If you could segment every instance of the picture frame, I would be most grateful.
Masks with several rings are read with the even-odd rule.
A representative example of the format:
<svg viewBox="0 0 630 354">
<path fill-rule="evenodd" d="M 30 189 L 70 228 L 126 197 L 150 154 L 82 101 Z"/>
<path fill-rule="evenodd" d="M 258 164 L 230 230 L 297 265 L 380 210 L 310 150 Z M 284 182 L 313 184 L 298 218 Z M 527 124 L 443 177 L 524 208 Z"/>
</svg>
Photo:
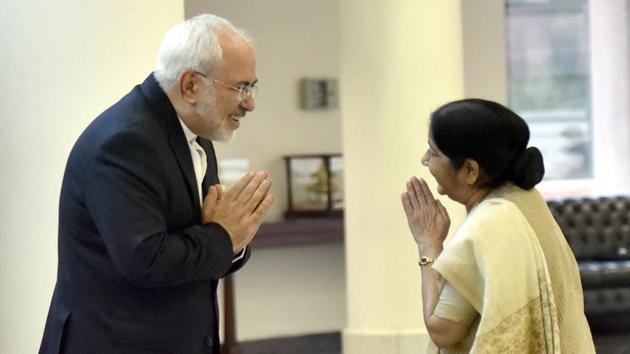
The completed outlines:
<svg viewBox="0 0 630 354">
<path fill-rule="evenodd" d="M 344 205 L 343 186 L 343 160 L 341 154 L 303 154 L 284 156 L 286 166 L 287 178 L 288 206 L 284 217 L 342 217 Z"/>
</svg>

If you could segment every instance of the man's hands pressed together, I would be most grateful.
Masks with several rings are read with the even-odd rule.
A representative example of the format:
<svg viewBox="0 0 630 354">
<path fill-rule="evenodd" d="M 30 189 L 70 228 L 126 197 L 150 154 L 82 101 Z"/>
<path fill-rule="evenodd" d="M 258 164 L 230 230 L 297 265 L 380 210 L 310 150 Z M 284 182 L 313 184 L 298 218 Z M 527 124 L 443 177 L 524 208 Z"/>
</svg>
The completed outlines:
<svg viewBox="0 0 630 354">
<path fill-rule="evenodd" d="M 234 253 L 241 250 L 250 243 L 274 201 L 274 197 L 269 192 L 272 183 L 265 171 L 258 171 L 249 173 L 242 178 L 224 195 L 220 185 L 211 186 L 202 206 L 202 224 L 215 223 L 221 225 L 228 233 L 231 239 Z"/>
</svg>

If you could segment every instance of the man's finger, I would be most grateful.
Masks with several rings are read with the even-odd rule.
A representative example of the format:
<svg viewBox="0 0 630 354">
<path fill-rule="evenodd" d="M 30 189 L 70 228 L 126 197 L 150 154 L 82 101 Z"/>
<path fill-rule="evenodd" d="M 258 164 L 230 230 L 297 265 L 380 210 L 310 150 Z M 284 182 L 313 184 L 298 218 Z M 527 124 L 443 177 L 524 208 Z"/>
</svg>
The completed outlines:
<svg viewBox="0 0 630 354">
<path fill-rule="evenodd" d="M 261 223 L 263 219 L 266 215 L 271 207 L 274 201 L 274 198 L 272 194 L 267 194 L 266 196 L 254 211 L 252 215 L 253 217 L 253 221 L 257 223 Z"/>
<path fill-rule="evenodd" d="M 247 211 L 253 212 L 256 208 L 261 202 L 268 193 L 270 189 L 272 184 L 270 179 L 263 180 L 247 202 L 245 206 Z"/>
<path fill-rule="evenodd" d="M 223 186 L 219 184 L 214 185 L 216 186 L 217 196 L 217 200 L 221 200 L 223 197 Z"/>
<path fill-rule="evenodd" d="M 208 192 L 202 203 L 201 213 L 202 223 L 205 224 L 211 221 L 212 215 L 218 203 L 218 190 L 220 190 L 220 186 L 219 189 L 216 185 L 209 187 Z"/>
<path fill-rule="evenodd" d="M 252 178 L 236 197 L 235 200 L 239 205 L 245 205 L 252 197 L 252 196 L 262 182 L 266 179 L 267 175 L 265 171 L 257 171 Z"/>
<path fill-rule="evenodd" d="M 244 176 L 226 193 L 226 197 L 228 198 L 235 199 L 239 196 L 242 190 L 248 185 L 250 181 L 254 178 L 255 174 L 254 172 L 249 172 Z"/>
<path fill-rule="evenodd" d="M 216 205 L 217 199 L 218 201 L 217 192 L 217 188 L 216 186 L 213 186 L 209 187 L 208 192 L 204 200 L 203 205 L 206 206 L 207 204 L 212 205 Z"/>
</svg>

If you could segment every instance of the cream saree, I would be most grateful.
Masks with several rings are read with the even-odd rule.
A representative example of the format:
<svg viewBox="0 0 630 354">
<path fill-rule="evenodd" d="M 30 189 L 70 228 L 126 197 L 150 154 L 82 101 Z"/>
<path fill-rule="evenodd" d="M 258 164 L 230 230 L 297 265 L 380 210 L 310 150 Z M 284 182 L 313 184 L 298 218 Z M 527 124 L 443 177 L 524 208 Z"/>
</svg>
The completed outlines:
<svg viewBox="0 0 630 354">
<path fill-rule="evenodd" d="M 583 312 L 583 299 L 581 285 L 576 261 L 558 226 L 553 219 L 544 200 L 536 190 L 525 191 L 512 185 L 507 185 L 496 190 L 471 211 L 458 231 L 448 242 L 432 267 L 459 292 L 477 311 L 480 315 L 474 323 L 469 336 L 455 347 L 439 349 L 431 343 L 428 349 L 432 353 L 595 353 L 590 331 Z"/>
</svg>

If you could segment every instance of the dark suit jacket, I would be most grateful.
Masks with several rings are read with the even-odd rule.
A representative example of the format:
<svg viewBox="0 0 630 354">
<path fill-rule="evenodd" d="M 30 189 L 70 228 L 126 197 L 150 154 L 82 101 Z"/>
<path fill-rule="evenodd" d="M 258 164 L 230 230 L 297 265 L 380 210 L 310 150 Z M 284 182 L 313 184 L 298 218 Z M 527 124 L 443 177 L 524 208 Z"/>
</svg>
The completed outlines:
<svg viewBox="0 0 630 354">
<path fill-rule="evenodd" d="M 248 251 L 242 260 L 232 263 L 232 244 L 226 231 L 217 224 L 201 225 L 200 206 L 190 151 L 175 110 L 151 74 L 145 81 L 94 120 L 78 139 L 69 156 L 61 189 L 59 223 L 59 257 L 57 281 L 40 349 L 40 353 L 218 353 L 219 347 L 216 289 L 218 279 L 241 267 L 250 255 Z M 218 182 L 216 161 L 212 142 L 200 139 L 208 157 L 208 169 L 203 189 Z"/>
</svg>

